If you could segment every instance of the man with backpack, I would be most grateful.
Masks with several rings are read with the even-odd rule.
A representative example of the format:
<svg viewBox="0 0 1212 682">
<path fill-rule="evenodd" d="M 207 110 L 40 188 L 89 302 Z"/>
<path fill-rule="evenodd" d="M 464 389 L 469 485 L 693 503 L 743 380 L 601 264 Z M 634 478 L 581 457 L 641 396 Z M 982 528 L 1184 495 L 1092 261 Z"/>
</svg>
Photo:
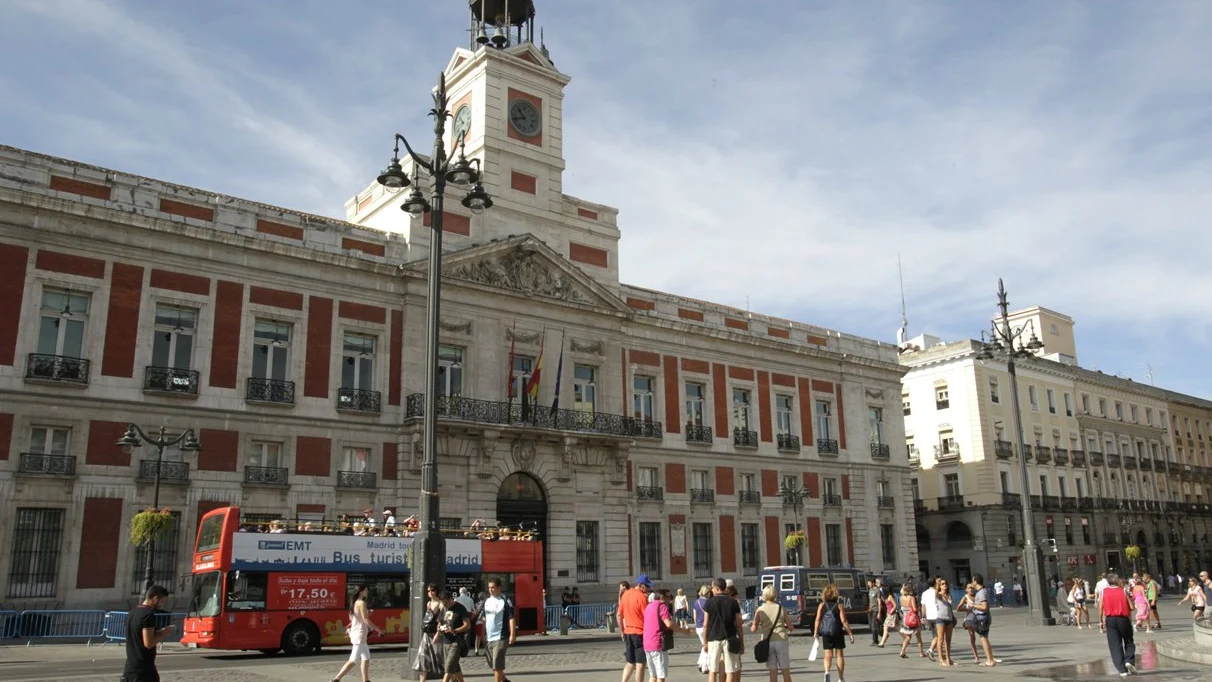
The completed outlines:
<svg viewBox="0 0 1212 682">
<path fill-rule="evenodd" d="M 854 644 L 854 637 L 844 610 L 839 600 L 839 591 L 835 584 L 830 584 L 823 589 L 821 603 L 818 607 L 813 630 L 814 636 L 818 639 L 823 650 L 824 681 L 829 682 L 829 676 L 833 661 L 836 657 L 839 682 L 844 680 L 845 659 L 844 655 L 845 643 L 845 636 L 849 637 L 850 643 Z"/>
</svg>

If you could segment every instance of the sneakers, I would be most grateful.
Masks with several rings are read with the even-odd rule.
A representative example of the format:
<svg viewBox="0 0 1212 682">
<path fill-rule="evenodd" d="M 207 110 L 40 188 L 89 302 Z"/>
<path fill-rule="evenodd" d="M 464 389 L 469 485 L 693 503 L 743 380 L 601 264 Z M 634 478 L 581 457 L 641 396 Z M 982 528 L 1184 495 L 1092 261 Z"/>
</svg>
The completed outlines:
<svg viewBox="0 0 1212 682">
<path fill-rule="evenodd" d="M 1136 666 L 1132 663 L 1125 663 L 1125 668 L 1129 674 L 1134 675 L 1138 673 Z"/>
<path fill-rule="evenodd" d="M 1126 678 L 1128 677 L 1128 673 L 1124 672 L 1125 673 L 1119 673 L 1119 677 L 1122 678 Z"/>
</svg>

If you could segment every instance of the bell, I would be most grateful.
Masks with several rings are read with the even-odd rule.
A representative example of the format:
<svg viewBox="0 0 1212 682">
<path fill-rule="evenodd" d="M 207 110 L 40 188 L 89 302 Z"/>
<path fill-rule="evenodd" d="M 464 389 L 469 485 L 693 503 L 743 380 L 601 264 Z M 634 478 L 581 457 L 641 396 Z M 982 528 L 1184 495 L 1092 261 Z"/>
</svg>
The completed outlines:
<svg viewBox="0 0 1212 682">
<path fill-rule="evenodd" d="M 485 45 L 489 42 L 489 38 L 483 24 L 481 24 L 476 39 L 476 43 L 480 45 Z"/>
<path fill-rule="evenodd" d="M 494 47 L 500 48 L 505 47 L 508 42 L 508 37 L 503 27 L 497 26 L 493 36 L 492 36 L 491 41 Z"/>
</svg>

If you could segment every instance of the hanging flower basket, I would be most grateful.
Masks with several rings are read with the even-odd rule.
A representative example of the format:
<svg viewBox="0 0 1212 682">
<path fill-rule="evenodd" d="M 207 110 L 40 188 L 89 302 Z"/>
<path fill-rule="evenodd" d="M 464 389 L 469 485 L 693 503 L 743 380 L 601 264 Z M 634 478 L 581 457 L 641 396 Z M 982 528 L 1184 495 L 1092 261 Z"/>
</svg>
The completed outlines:
<svg viewBox="0 0 1212 682">
<path fill-rule="evenodd" d="M 1130 545 L 1125 548 L 1125 557 L 1132 562 L 1139 559 L 1144 555 L 1140 547 L 1136 545 Z"/>
<path fill-rule="evenodd" d="M 793 550 L 802 547 L 806 542 L 804 531 L 796 531 L 786 535 L 784 542 L 784 548 L 787 550 Z"/>
<path fill-rule="evenodd" d="M 142 546 L 162 536 L 172 528 L 174 521 L 170 509 L 164 508 L 159 510 L 151 509 L 146 509 L 136 514 L 131 520 L 129 538 L 133 545 Z"/>
</svg>

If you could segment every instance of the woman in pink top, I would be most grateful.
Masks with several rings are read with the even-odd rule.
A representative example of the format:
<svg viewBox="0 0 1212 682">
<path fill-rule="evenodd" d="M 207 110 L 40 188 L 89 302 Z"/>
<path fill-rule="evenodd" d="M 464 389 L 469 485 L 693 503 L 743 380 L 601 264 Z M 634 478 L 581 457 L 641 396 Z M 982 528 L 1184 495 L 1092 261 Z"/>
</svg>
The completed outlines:
<svg viewBox="0 0 1212 682">
<path fill-rule="evenodd" d="M 668 637 L 669 648 L 672 648 L 672 635 L 674 631 L 686 633 L 694 632 L 680 624 L 674 624 L 672 613 L 673 595 L 668 589 L 661 589 L 656 591 L 654 599 L 646 606 L 644 613 L 642 638 L 650 679 L 665 682 L 668 668 L 668 655 L 664 640 Z"/>
<path fill-rule="evenodd" d="M 1152 631 L 1148 621 L 1150 612 L 1145 585 L 1139 581 L 1132 587 L 1132 595 L 1135 608 L 1135 629 L 1139 630 L 1143 624 L 1147 629 L 1147 633 Z"/>
</svg>

